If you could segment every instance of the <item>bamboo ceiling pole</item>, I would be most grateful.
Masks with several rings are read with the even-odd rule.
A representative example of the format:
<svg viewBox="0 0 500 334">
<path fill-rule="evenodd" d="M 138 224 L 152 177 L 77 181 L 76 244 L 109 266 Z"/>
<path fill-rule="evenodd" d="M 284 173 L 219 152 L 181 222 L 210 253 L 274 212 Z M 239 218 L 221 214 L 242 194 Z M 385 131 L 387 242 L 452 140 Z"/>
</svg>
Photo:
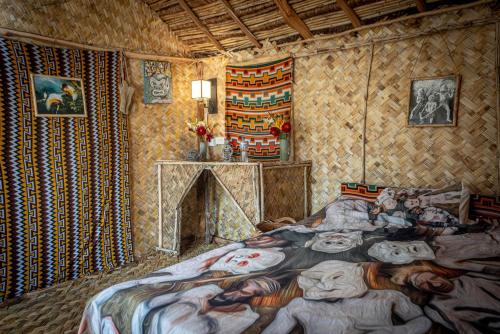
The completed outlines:
<svg viewBox="0 0 500 334">
<path fill-rule="evenodd" d="M 20 38 L 35 42 L 41 42 L 53 46 L 78 48 L 97 51 L 119 51 L 123 49 L 117 48 L 112 47 L 108 48 L 104 48 L 55 38 L 48 37 L 43 35 L 14 30 L 0 27 L 0 35 L 9 38 Z M 153 60 L 177 62 L 197 62 L 198 60 L 191 58 L 169 56 L 153 54 L 149 54 L 138 52 L 125 50 L 124 52 L 126 57 L 131 58 Z"/>
<path fill-rule="evenodd" d="M 195 62 L 199 62 L 199 60 L 192 58 L 178 57 L 172 56 L 168 56 L 149 54 L 138 52 L 128 51 L 124 51 L 125 56 L 129 58 L 137 59 L 152 60 L 161 61 L 180 62 L 191 63 Z"/>
<path fill-rule="evenodd" d="M 88 45 L 78 43 L 45 36 L 39 34 L 31 33 L 4 28 L 0 26 L 0 34 L 5 37 L 11 38 L 14 37 L 24 38 L 35 41 L 44 42 L 52 46 L 56 45 L 61 46 L 65 46 L 79 48 L 83 48 L 96 51 L 118 51 L 121 49 L 115 48 L 104 48 Z"/>
<path fill-rule="evenodd" d="M 313 42 L 335 38 L 345 35 L 360 31 L 388 25 L 408 20 L 414 19 L 441 14 L 449 12 L 478 6 L 495 2 L 494 0 L 481 0 L 472 3 L 439 9 L 402 17 L 394 19 L 367 25 L 363 25 L 360 27 L 348 30 L 340 33 L 324 36 L 320 36 L 308 39 L 285 43 L 276 46 L 279 48 L 285 47 L 287 46 L 306 43 Z"/>
<path fill-rule="evenodd" d="M 448 25 L 438 28 L 433 28 L 429 30 L 416 33 L 400 34 L 393 36 L 383 37 L 375 39 L 359 42 L 350 43 L 328 48 L 320 49 L 311 52 L 297 53 L 283 52 L 278 55 L 270 56 L 255 57 L 250 60 L 246 60 L 230 64 L 239 66 L 243 65 L 259 63 L 269 59 L 275 59 L 278 57 L 283 57 L 290 56 L 294 58 L 309 57 L 328 53 L 369 46 L 372 44 L 381 43 L 391 43 L 416 38 L 422 37 L 452 30 L 468 29 L 469 28 L 491 24 L 496 24 L 500 19 L 496 17 L 488 17 L 490 18 L 476 20 L 463 23 L 460 24 Z M 221 55 L 205 58 L 201 58 L 200 61 L 207 61 L 213 58 L 220 57 Z M 227 58 L 229 62 L 232 57 L 228 55 L 224 55 L 223 57 Z"/>
<path fill-rule="evenodd" d="M 368 46 L 372 44 L 383 43 L 390 43 L 422 37 L 448 31 L 454 30 L 467 29 L 473 27 L 481 26 L 498 23 L 500 18 L 494 17 L 484 19 L 471 21 L 462 24 L 450 25 L 439 28 L 435 28 L 425 31 L 416 33 L 402 34 L 374 39 L 361 42 L 350 43 L 329 48 L 319 49 L 313 52 L 308 52 L 295 54 L 291 54 L 294 58 L 307 57 L 333 52 Z"/>
<path fill-rule="evenodd" d="M 366 183 L 366 130 L 368 101 L 369 89 L 369 85 L 371 76 L 371 72 L 374 54 L 374 44 L 371 44 L 370 47 L 369 59 L 369 63 L 366 82 L 366 87 L 364 97 L 364 107 L 363 118 L 362 141 L 362 179 L 361 183 Z"/>
</svg>

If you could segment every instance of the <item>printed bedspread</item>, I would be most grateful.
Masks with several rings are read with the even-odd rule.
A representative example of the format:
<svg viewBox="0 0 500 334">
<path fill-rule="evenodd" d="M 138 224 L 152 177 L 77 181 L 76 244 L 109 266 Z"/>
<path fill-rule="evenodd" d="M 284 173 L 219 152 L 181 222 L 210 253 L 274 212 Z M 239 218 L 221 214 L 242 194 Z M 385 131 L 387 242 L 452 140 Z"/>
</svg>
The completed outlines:
<svg viewBox="0 0 500 334">
<path fill-rule="evenodd" d="M 452 333 L 500 333 L 500 228 L 493 224 L 484 223 L 451 227 L 405 226 L 378 226 L 372 222 L 356 218 L 356 206 L 360 201 L 347 202 L 354 211 L 347 214 L 350 218 L 342 227 L 325 219 L 326 209 L 294 226 L 279 229 L 239 243 L 230 244 L 153 273 L 141 279 L 120 283 L 100 292 L 88 302 L 80 327 L 80 333 L 273 333 Z"/>
</svg>

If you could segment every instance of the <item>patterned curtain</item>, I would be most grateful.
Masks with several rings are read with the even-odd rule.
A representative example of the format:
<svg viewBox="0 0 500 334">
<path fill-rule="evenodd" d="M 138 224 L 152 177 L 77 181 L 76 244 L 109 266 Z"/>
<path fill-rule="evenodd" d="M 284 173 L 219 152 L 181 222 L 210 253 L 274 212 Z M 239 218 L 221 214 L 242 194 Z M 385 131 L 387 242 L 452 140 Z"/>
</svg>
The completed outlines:
<svg viewBox="0 0 500 334">
<path fill-rule="evenodd" d="M 239 155 L 239 142 L 244 139 L 249 142 L 249 159 L 272 161 L 279 160 L 280 152 L 278 140 L 270 134 L 268 124 L 263 120 L 269 117 L 269 113 L 275 117 L 281 118 L 285 121 L 290 121 L 291 116 L 292 96 L 293 64 L 292 57 L 268 63 L 248 66 L 226 66 L 226 135 L 230 140 L 236 155 Z"/>
<path fill-rule="evenodd" d="M 128 165 L 128 127 L 126 117 L 119 112 L 120 53 L 46 47 L 0 38 L 0 269 L 0 301 L 59 282 L 115 267 L 133 260 L 130 220 L 130 203 Z M 36 117 L 31 98 L 30 73 L 82 79 L 86 99 L 87 117 Z"/>
</svg>

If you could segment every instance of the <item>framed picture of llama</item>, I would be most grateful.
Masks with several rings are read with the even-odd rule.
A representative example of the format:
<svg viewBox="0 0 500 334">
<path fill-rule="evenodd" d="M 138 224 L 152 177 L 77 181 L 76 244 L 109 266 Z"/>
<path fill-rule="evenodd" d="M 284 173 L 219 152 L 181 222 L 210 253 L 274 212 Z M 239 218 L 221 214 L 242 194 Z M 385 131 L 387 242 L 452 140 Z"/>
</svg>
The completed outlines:
<svg viewBox="0 0 500 334">
<path fill-rule="evenodd" d="M 31 73 L 31 85 L 33 104 L 36 116 L 55 117 L 86 117 L 86 111 L 85 98 L 82 79 L 38 74 Z"/>
<path fill-rule="evenodd" d="M 408 127 L 445 126 L 456 126 L 457 122 L 457 115 L 459 100 L 460 83 L 461 77 L 457 74 L 438 77 L 416 78 L 411 80 L 409 96 L 409 106 L 407 120 Z"/>
</svg>

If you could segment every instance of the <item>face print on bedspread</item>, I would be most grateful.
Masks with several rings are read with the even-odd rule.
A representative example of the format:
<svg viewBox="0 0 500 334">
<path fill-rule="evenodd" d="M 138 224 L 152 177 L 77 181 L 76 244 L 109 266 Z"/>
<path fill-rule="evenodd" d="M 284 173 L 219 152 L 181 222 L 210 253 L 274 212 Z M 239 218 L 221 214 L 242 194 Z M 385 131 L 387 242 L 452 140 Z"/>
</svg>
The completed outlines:
<svg viewBox="0 0 500 334">
<path fill-rule="evenodd" d="M 368 251 L 368 255 L 375 258 L 380 261 L 395 264 L 404 264 L 413 262 L 415 260 L 431 260 L 435 258 L 434 252 L 429 246 L 428 244 L 423 241 L 410 241 L 406 242 L 390 241 L 385 241 L 374 244 Z"/>
<path fill-rule="evenodd" d="M 278 248 L 259 249 L 251 248 L 243 248 L 231 252 L 222 257 L 214 264 L 210 268 L 210 270 L 219 270 L 228 271 L 237 274 L 243 274 L 266 269 L 282 262 L 285 258 L 285 254 Z"/>
<path fill-rule="evenodd" d="M 352 263 L 343 261 L 333 260 L 322 262 L 311 268 L 302 272 L 297 279 L 299 287 L 304 291 L 303 296 L 305 299 L 320 300 L 322 299 L 333 300 L 340 298 L 348 298 L 357 297 L 363 295 L 368 289 L 363 279 L 363 269 L 361 264 Z"/>
<path fill-rule="evenodd" d="M 321 252 L 330 253 L 338 253 L 343 252 L 356 247 L 363 244 L 362 233 L 361 231 L 355 231 L 351 232 L 344 233 L 336 232 L 331 232 L 317 233 L 314 237 L 305 244 L 306 247 L 310 247 L 312 250 Z"/>
<path fill-rule="evenodd" d="M 390 210 L 394 209 L 397 205 L 397 201 L 395 199 L 396 193 L 395 189 L 389 188 L 385 188 L 379 195 L 375 203 L 378 206 L 383 206 L 386 210 Z"/>
</svg>

